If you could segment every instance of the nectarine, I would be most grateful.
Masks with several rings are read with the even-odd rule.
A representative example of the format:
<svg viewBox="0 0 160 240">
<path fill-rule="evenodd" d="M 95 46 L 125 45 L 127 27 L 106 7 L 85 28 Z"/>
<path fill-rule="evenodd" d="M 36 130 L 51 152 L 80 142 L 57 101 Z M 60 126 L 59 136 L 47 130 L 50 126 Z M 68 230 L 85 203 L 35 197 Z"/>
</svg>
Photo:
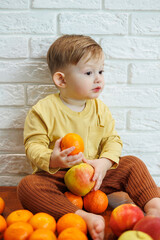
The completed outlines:
<svg viewBox="0 0 160 240">
<path fill-rule="evenodd" d="M 71 167 L 67 172 L 64 177 L 64 180 L 67 187 L 73 194 L 80 196 L 84 196 L 94 187 L 95 183 L 96 182 L 92 181 L 92 177 L 94 173 L 94 168 L 90 165 L 86 163 L 81 163 L 81 164 Z"/>
<path fill-rule="evenodd" d="M 116 236 L 119 236 L 125 231 L 133 229 L 134 225 L 141 219 L 145 216 L 144 215 L 141 209 L 137 206 L 133 204 L 122 204 L 114 209 L 111 214 L 110 221 L 109 223 L 111 228 L 113 232 Z"/>
<path fill-rule="evenodd" d="M 145 217 L 135 224 L 134 228 L 132 229 L 144 232 L 151 236 L 154 240 L 160 240 L 160 219 L 159 217 L 149 216 L 145 216 Z"/>
</svg>

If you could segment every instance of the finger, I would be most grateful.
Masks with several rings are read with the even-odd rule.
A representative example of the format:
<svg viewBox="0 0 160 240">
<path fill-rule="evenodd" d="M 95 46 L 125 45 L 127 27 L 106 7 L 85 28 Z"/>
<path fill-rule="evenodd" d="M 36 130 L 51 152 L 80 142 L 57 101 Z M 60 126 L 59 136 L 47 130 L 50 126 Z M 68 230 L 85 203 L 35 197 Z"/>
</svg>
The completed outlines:
<svg viewBox="0 0 160 240">
<path fill-rule="evenodd" d="M 74 146 L 69 148 L 68 148 L 62 151 L 61 152 L 62 156 L 66 156 L 70 154 L 75 148 Z"/>
<path fill-rule="evenodd" d="M 60 148 L 60 145 L 62 138 L 58 138 L 60 139 L 56 140 L 54 147 L 55 148 Z"/>
<path fill-rule="evenodd" d="M 78 154 L 74 155 L 72 155 L 68 156 L 66 160 L 69 162 L 73 162 L 78 160 L 81 161 L 82 161 L 83 157 L 81 153 Z"/>
<path fill-rule="evenodd" d="M 98 178 L 94 187 L 95 192 L 96 191 L 100 188 L 102 181 L 100 178 Z"/>
</svg>

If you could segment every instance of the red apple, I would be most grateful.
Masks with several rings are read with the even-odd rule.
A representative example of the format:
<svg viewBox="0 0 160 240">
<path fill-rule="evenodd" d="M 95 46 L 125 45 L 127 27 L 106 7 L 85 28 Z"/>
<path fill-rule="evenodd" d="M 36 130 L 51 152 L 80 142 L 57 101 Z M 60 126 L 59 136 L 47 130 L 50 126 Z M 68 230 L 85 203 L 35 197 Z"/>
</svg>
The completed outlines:
<svg viewBox="0 0 160 240">
<path fill-rule="evenodd" d="M 74 194 L 80 196 L 84 196 L 94 187 L 95 183 L 95 181 L 92 181 L 92 179 L 94 172 L 94 168 L 90 165 L 86 163 L 82 163 L 74 166 L 68 170 L 64 177 L 65 184 L 70 191 Z"/>
<path fill-rule="evenodd" d="M 136 230 L 144 232 L 151 236 L 154 240 L 160 240 L 160 217 L 148 216 L 146 216 L 138 222 L 136 224 L 134 227 L 134 230 Z"/>
<path fill-rule="evenodd" d="M 141 219 L 144 217 L 143 211 L 137 206 L 133 204 L 122 204 L 114 209 L 111 214 L 110 221 L 109 223 L 111 228 L 113 232 L 116 236 L 119 236 L 125 231 L 133 229 L 134 225 Z"/>
</svg>

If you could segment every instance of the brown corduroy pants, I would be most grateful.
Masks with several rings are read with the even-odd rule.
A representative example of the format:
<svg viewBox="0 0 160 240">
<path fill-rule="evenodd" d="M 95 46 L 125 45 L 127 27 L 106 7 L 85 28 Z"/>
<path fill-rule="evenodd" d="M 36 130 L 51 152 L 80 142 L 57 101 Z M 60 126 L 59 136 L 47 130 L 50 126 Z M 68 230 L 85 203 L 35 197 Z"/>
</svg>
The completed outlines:
<svg viewBox="0 0 160 240">
<path fill-rule="evenodd" d="M 44 212 L 48 213 L 52 215 L 57 219 L 63 215 L 69 212 L 74 212 L 79 209 L 69 201 L 64 195 L 64 193 L 67 189 L 64 183 L 64 176 L 66 172 L 66 168 L 65 170 L 61 170 L 54 174 L 53 175 L 46 172 L 41 172 L 31 175 L 25 176 L 21 181 L 18 186 L 18 196 L 21 203 L 24 208 L 29 210 L 34 213 L 39 212 Z M 132 156 L 125 156 L 120 159 L 119 166 L 115 169 L 108 170 L 104 179 L 101 186 L 100 190 L 108 194 L 118 191 L 123 191 L 128 193 L 133 202 L 143 209 L 143 208 L 148 201 L 154 197 L 160 197 L 160 193 L 155 183 L 145 165 L 139 158 Z"/>
</svg>

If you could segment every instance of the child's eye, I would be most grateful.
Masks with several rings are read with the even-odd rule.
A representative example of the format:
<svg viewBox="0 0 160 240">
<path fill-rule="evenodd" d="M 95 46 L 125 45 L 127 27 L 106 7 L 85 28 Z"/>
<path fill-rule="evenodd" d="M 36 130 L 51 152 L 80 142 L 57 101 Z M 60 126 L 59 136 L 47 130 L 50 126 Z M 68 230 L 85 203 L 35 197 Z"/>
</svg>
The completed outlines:
<svg viewBox="0 0 160 240">
<path fill-rule="evenodd" d="M 87 75 L 91 75 L 92 74 L 91 70 L 90 72 L 86 72 Z"/>
<path fill-rule="evenodd" d="M 99 71 L 99 74 L 103 74 L 104 70 L 100 70 L 102 71 Z"/>
</svg>

